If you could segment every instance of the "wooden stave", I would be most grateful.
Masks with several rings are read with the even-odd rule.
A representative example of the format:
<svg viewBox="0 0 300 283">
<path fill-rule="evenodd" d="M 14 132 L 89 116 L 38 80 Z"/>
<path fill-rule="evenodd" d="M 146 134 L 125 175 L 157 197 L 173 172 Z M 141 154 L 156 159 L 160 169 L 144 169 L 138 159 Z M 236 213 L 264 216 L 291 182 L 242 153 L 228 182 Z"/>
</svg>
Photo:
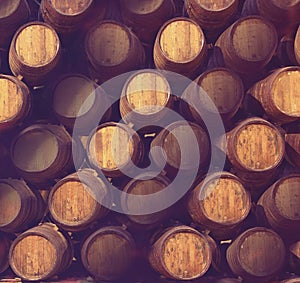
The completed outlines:
<svg viewBox="0 0 300 283">
<path fill-rule="evenodd" d="M 295 35 L 294 48 L 295 56 L 298 63 L 300 66 L 300 25 L 297 30 L 296 37 Z"/>
</svg>

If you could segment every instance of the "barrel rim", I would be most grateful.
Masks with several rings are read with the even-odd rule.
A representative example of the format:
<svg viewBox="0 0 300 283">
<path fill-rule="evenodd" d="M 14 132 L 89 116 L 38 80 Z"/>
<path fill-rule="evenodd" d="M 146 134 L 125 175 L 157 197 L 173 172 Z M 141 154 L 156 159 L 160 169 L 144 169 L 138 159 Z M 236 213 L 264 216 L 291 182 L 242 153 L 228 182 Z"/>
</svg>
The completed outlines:
<svg viewBox="0 0 300 283">
<path fill-rule="evenodd" d="M 274 72 L 277 75 L 271 80 L 270 87 L 271 91 L 270 91 L 272 99 L 272 103 L 273 102 L 275 107 L 282 113 L 288 116 L 288 117 L 299 118 L 300 118 L 300 111 L 297 112 L 299 113 L 294 114 L 287 111 L 285 111 L 275 103 L 275 99 L 274 86 L 275 84 L 278 80 L 280 75 L 285 74 L 283 73 L 289 72 L 298 71 L 300 75 L 300 66 L 286 66 L 288 67 L 281 68 Z M 300 5 L 300 2 L 299 3 Z"/>
<path fill-rule="evenodd" d="M 181 65 L 190 63 L 192 62 L 203 53 L 203 51 L 205 48 L 206 42 L 204 33 L 201 27 L 193 20 L 189 18 L 185 17 L 175 17 L 165 22 L 161 27 L 158 32 L 156 37 L 155 44 L 159 48 L 159 52 L 169 61 L 176 64 L 181 64 Z M 172 59 L 162 50 L 161 45 L 161 36 L 165 29 L 169 24 L 171 24 L 177 21 L 184 21 L 188 22 L 196 27 L 199 32 L 201 36 L 201 44 L 200 49 L 196 55 L 188 60 L 178 62 L 178 61 Z"/>
<path fill-rule="evenodd" d="M 47 1 L 55 11 L 56 12 L 61 15 L 68 17 L 72 17 L 81 15 L 85 13 L 91 6 L 92 5 L 94 0 L 89 0 L 88 4 L 82 11 L 72 14 L 63 13 L 60 9 L 58 9 L 54 6 L 53 5 L 52 0 L 42 0 L 43 2 Z"/>
<path fill-rule="evenodd" d="M 277 48 L 278 42 L 278 36 L 276 30 L 274 26 L 271 22 L 264 18 L 260 16 L 256 15 L 251 15 L 239 19 L 233 23 L 231 27 L 229 29 L 229 36 L 230 40 L 229 42 L 230 46 L 229 46 L 232 51 L 233 49 L 238 56 L 238 57 L 248 62 L 255 63 L 265 62 L 265 61 L 271 59 L 274 54 Z M 249 20 L 258 20 L 269 28 L 270 32 L 272 32 L 273 36 L 274 42 L 273 46 L 271 50 L 269 50 L 269 53 L 265 55 L 266 56 L 258 60 L 246 58 L 237 52 L 234 46 L 233 41 L 234 34 L 236 30 L 237 27 L 243 22 Z"/>
<path fill-rule="evenodd" d="M 5 20 L 13 15 L 20 7 L 22 3 L 21 1 L 23 0 L 17 0 L 18 2 L 18 3 L 13 11 L 10 11 L 12 12 L 8 15 L 4 17 L 0 17 L 0 21 Z"/>
<path fill-rule="evenodd" d="M 30 94 L 30 92 L 28 88 L 24 83 L 13 76 L 2 74 L 0 74 L 0 80 L 3 79 L 7 80 L 11 82 L 16 86 L 17 86 L 17 92 L 19 92 L 21 93 L 22 101 L 21 105 L 18 107 L 17 112 L 15 115 L 9 118 L 4 120 L 0 120 L 0 123 L 3 124 L 11 123 L 14 119 L 18 118 L 18 116 L 21 110 L 25 107 L 26 107 L 26 101 L 29 99 L 27 99 Z M 26 86 L 26 93 L 25 95 L 25 91 L 23 91 L 23 87 Z"/>
<path fill-rule="evenodd" d="M 124 6 L 126 10 L 135 15 L 140 16 L 148 16 L 153 14 L 161 8 L 164 3 L 165 0 L 159 0 L 159 5 L 156 9 L 151 11 L 152 12 L 147 12 L 137 13 L 134 10 L 130 9 L 128 5 L 126 5 L 126 2 L 130 2 L 130 0 L 121 0 L 120 2 L 122 6 Z"/>
<path fill-rule="evenodd" d="M 251 237 L 254 233 L 259 233 L 263 232 L 271 234 L 276 238 L 277 238 L 277 243 L 281 245 L 280 248 L 281 251 L 283 256 L 280 259 L 280 261 L 277 267 L 277 270 L 282 268 L 283 265 L 285 261 L 285 257 L 286 253 L 285 245 L 282 239 L 276 232 L 271 229 L 263 227 L 253 227 L 243 232 L 235 241 L 237 241 L 239 247 L 243 245 L 243 243 L 249 235 L 249 233 Z M 248 267 L 247 265 L 243 265 L 243 269 L 249 274 L 256 277 L 257 278 L 274 275 L 274 270 L 273 273 L 266 274 L 266 272 L 260 275 L 254 274 L 252 272 Z M 238 248 L 236 253 L 237 259 L 239 263 L 244 263 L 241 259 L 241 250 L 242 249 Z"/>
<path fill-rule="evenodd" d="M 250 171 L 258 173 L 260 172 L 264 172 L 277 168 L 283 160 L 284 159 L 285 143 L 284 139 L 276 126 L 275 126 L 266 120 L 263 119 L 258 117 L 253 117 L 242 121 L 234 130 L 236 130 L 236 131 L 233 138 L 233 145 L 237 145 L 237 140 L 241 131 L 242 131 L 245 126 L 248 126 L 252 124 L 256 124 L 263 125 L 267 126 L 273 130 L 278 134 L 278 142 L 280 146 L 279 149 L 279 155 L 275 163 L 264 169 L 260 169 L 252 168 L 243 163 L 238 156 L 236 149 L 235 148 L 232 152 L 234 156 L 235 160 L 237 160 L 239 164 L 239 165 L 247 170 L 252 170 Z"/>
<path fill-rule="evenodd" d="M 204 215 L 211 221 L 219 225 L 220 224 L 227 227 L 230 227 L 236 224 L 238 224 L 245 220 L 249 214 L 251 210 L 251 197 L 249 192 L 244 186 L 241 180 L 235 175 L 229 172 L 225 171 L 219 171 L 221 172 L 216 172 L 206 176 L 204 180 L 195 187 L 195 189 L 199 188 L 198 198 L 199 204 L 202 210 Z M 246 208 L 244 214 L 240 218 L 235 221 L 216 222 L 215 220 L 211 219 L 211 218 L 207 213 L 203 206 L 203 201 L 204 197 L 203 196 L 205 187 L 211 182 L 215 180 L 221 179 L 219 178 L 230 179 L 237 181 L 240 185 L 240 186 L 244 191 L 244 195 L 246 198 Z"/>
<path fill-rule="evenodd" d="M 230 8 L 231 6 L 235 5 L 236 2 L 239 2 L 235 0 L 231 0 L 230 3 L 226 4 L 228 5 L 222 8 L 216 9 L 208 9 L 208 7 L 204 5 L 201 1 L 197 0 L 197 4 L 203 9 L 209 12 L 218 12 L 225 11 L 225 10 Z"/>
<path fill-rule="evenodd" d="M 204 80 L 207 75 L 212 73 L 215 72 L 225 72 L 229 74 L 239 85 L 239 87 L 241 91 L 239 98 L 239 99 L 234 105 L 231 110 L 227 111 L 220 111 L 218 108 L 218 111 L 221 115 L 228 114 L 234 109 L 239 108 L 239 107 L 242 103 L 243 100 L 245 96 L 245 90 L 243 82 L 239 75 L 233 70 L 230 69 L 225 67 L 217 67 L 207 70 L 196 78 L 196 83 L 202 88 L 200 84 Z M 214 103 L 212 99 L 211 99 L 213 103 Z"/>
<path fill-rule="evenodd" d="M 169 239 L 175 235 L 175 234 L 182 233 L 187 233 L 197 235 L 197 237 L 201 238 L 206 244 L 208 255 L 206 259 L 206 263 L 205 267 L 202 272 L 196 275 L 189 277 L 183 279 L 186 280 L 190 280 L 195 279 L 200 277 L 206 273 L 210 267 L 212 262 L 212 252 L 207 238 L 197 230 L 188 226 L 184 225 L 183 225 L 172 227 L 168 230 L 167 230 L 165 234 L 161 235 L 159 239 L 156 242 L 163 238 L 162 248 L 162 252 L 159 254 L 160 260 L 161 263 L 165 271 L 175 279 L 182 280 L 182 278 L 181 278 L 169 270 L 166 265 L 165 260 L 163 256 L 165 253 L 165 246 Z"/>
<path fill-rule="evenodd" d="M 57 33 L 54 28 L 50 25 L 44 22 L 34 21 L 30 22 L 28 22 L 20 27 L 18 29 L 15 33 L 13 38 L 11 42 L 10 51 L 12 51 L 14 56 L 20 61 L 22 65 L 35 69 L 42 68 L 53 63 L 58 57 L 60 53 L 61 49 L 61 42 Z M 24 62 L 20 56 L 19 56 L 17 51 L 16 49 L 16 45 L 17 39 L 20 33 L 27 28 L 31 26 L 43 26 L 51 31 L 51 33 L 55 36 L 57 44 L 56 45 L 56 50 L 54 55 L 52 59 L 49 61 L 43 64 L 32 66 Z"/>
<path fill-rule="evenodd" d="M 104 62 L 99 62 L 93 55 L 90 49 L 90 40 L 93 33 L 102 25 L 108 24 L 117 26 L 123 30 L 127 35 L 129 43 L 129 49 L 127 55 L 129 54 L 131 49 L 132 49 L 133 43 L 132 33 L 128 27 L 122 23 L 115 20 L 103 20 L 101 21 L 100 21 L 90 29 L 87 33 L 85 37 L 84 44 L 85 52 L 89 61 L 95 70 L 96 69 L 97 71 L 97 67 L 95 69 L 94 65 L 94 64 L 98 65 L 102 68 L 115 68 L 120 66 L 125 63 L 128 59 L 127 56 L 123 58 L 123 60 L 117 64 L 113 65 L 102 63 Z M 96 62 L 97 63 L 92 63 L 92 62 Z"/>
<path fill-rule="evenodd" d="M 276 195 L 279 189 L 280 185 L 286 181 L 290 179 L 297 178 L 299 178 L 300 180 L 300 173 L 294 173 L 283 177 L 276 181 L 271 187 L 272 188 L 273 186 L 272 194 L 272 198 L 274 201 L 274 208 L 280 216 L 284 217 L 286 219 L 293 221 L 300 221 L 300 216 L 297 216 L 299 217 L 295 219 L 295 218 L 288 217 L 285 215 L 283 215 L 279 209 L 276 204 Z"/>
<path fill-rule="evenodd" d="M 121 98 L 121 100 L 124 96 L 126 103 L 130 109 L 129 115 L 131 111 L 132 112 L 138 115 L 150 117 L 150 116 L 160 114 L 170 102 L 172 95 L 171 87 L 168 81 L 164 75 L 159 70 L 151 69 L 147 69 L 145 70 L 139 70 L 135 72 L 128 78 L 123 86 L 122 91 Z M 128 86 L 135 77 L 144 73 L 149 73 L 154 74 L 160 77 L 164 82 L 168 89 L 167 97 L 165 105 L 161 106 L 161 109 L 152 113 L 142 113 L 130 107 L 130 104 L 128 100 L 128 96 L 127 89 L 128 91 Z"/>
<path fill-rule="evenodd" d="M 10 150 L 10 154 L 11 160 L 14 166 L 19 170 L 24 173 L 28 174 L 32 174 L 36 173 L 40 174 L 47 171 L 52 165 L 56 163 L 59 157 L 59 150 L 60 152 L 59 146 L 59 142 L 57 136 L 53 134 L 51 130 L 42 126 L 46 126 L 47 125 L 39 124 L 34 124 L 28 127 L 27 127 L 17 134 L 14 138 L 11 143 Z M 15 153 L 14 152 L 15 146 L 17 142 L 22 135 L 32 132 L 46 132 L 55 138 L 56 142 L 57 152 L 57 154 L 55 158 L 48 167 L 43 169 L 44 170 L 36 171 L 27 171 L 21 168 L 19 168 L 15 162 L 13 157 Z"/>
</svg>

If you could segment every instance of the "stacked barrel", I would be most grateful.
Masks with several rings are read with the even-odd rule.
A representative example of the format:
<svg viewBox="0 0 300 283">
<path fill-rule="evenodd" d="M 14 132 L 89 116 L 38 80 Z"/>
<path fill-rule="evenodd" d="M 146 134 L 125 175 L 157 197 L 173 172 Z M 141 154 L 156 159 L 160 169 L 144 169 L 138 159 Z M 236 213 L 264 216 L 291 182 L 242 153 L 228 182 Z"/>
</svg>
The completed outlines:
<svg viewBox="0 0 300 283">
<path fill-rule="evenodd" d="M 19 277 L 27 282 L 92 276 L 96 281 L 139 282 L 270 282 L 300 282 L 300 230 L 300 1 L 254 0 L 115 0 L 0 0 L 0 280 Z"/>
</svg>

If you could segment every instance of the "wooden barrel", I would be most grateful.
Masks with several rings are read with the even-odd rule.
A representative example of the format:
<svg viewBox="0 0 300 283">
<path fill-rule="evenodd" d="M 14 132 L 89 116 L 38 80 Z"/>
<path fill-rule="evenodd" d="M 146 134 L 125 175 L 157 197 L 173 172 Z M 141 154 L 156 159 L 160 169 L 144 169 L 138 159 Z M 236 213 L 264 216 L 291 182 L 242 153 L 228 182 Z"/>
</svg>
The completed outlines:
<svg viewBox="0 0 300 283">
<path fill-rule="evenodd" d="M 274 26 L 264 18 L 257 16 L 249 16 L 238 20 L 223 32 L 218 39 L 215 45 L 221 49 L 225 64 L 225 66 L 239 73 L 246 74 L 253 74 L 262 70 L 269 62 L 276 51 L 278 39 L 276 30 Z"/>
<path fill-rule="evenodd" d="M 2 0 L 0 6 L 0 46 L 7 47 L 15 31 L 23 24 L 28 20 L 30 12 L 28 5 L 26 0 Z"/>
<path fill-rule="evenodd" d="M 192 78 L 195 78 L 200 72 L 201 67 L 204 65 L 207 54 L 207 48 L 205 38 L 201 27 L 194 21 L 188 18 L 178 17 L 179 18 L 174 18 L 166 22 L 160 29 L 155 40 L 154 53 L 153 52 L 155 66 L 159 69 L 170 71 Z"/>
<path fill-rule="evenodd" d="M 89 236 L 83 243 L 81 251 L 81 259 L 84 267 L 91 275 L 101 280 L 110 280 L 108 281 L 119 279 L 129 272 L 133 266 L 134 260 L 135 260 L 136 248 L 135 242 L 130 233 L 124 230 L 120 227 L 108 226 L 98 230 Z"/>
<path fill-rule="evenodd" d="M 50 25 L 40 22 L 29 22 L 18 29 L 14 36 L 14 37 L 10 46 L 9 55 L 9 65 L 14 75 L 24 79 L 26 83 L 32 86 L 42 85 L 46 83 L 55 75 L 56 75 L 59 69 L 62 52 L 61 44 L 58 36 L 55 31 Z"/>
<path fill-rule="evenodd" d="M 130 29 L 123 24 L 112 21 L 102 21 L 90 29 L 85 39 L 85 50 L 89 66 L 90 73 L 92 77 L 97 79 L 102 82 L 124 73 L 143 67 L 145 63 L 145 54 L 144 49 L 141 43 L 134 33 L 132 33 Z"/>
<path fill-rule="evenodd" d="M 125 213 L 128 211 L 134 211 L 141 212 L 145 207 L 147 208 L 153 206 L 159 206 L 158 202 L 153 203 L 149 203 L 149 201 L 145 199 L 139 199 L 139 201 L 130 198 L 130 195 L 140 195 L 138 196 L 155 194 L 160 192 L 170 185 L 171 181 L 167 177 L 163 175 L 158 175 L 153 172 L 148 172 L 137 176 L 129 181 L 123 188 L 123 192 L 128 194 L 121 198 L 121 205 Z M 166 209 L 155 213 L 142 215 L 130 214 L 127 213 L 128 218 L 134 223 L 144 228 L 143 229 L 155 227 L 170 216 L 170 209 Z"/>
<path fill-rule="evenodd" d="M 282 283 L 299 283 L 300 281 L 300 277 L 294 277 L 296 278 L 287 279 L 279 282 Z"/>
<path fill-rule="evenodd" d="M 189 17 L 196 21 L 204 30 L 217 30 L 225 26 L 234 16 L 238 9 L 239 1 L 235 0 L 210 1 L 208 0 L 186 0 L 185 4 Z"/>
<path fill-rule="evenodd" d="M 11 145 L 10 153 L 13 164 L 18 172 L 24 179 L 33 183 L 40 183 L 51 182 L 54 178 L 58 178 L 66 174 L 70 169 L 72 165 L 72 138 L 62 126 L 46 124 L 35 124 L 24 129 L 15 137 Z"/>
<path fill-rule="evenodd" d="M 179 170 L 183 174 L 200 174 L 205 172 L 210 156 L 210 141 L 207 132 L 201 127 L 195 123 L 184 121 L 177 121 L 164 128 L 153 140 L 151 144 L 150 156 L 158 167 L 164 169 L 170 177 L 175 177 Z M 198 151 L 194 150 L 198 147 Z M 164 164 L 166 164 L 164 168 Z"/>
<path fill-rule="evenodd" d="M 39 281 L 53 277 L 65 271 L 71 264 L 73 256 L 73 249 L 71 245 L 71 241 L 64 235 L 51 223 L 44 223 L 46 224 L 29 229 L 18 236 L 12 243 L 9 254 L 9 260 L 10 266 L 16 275 L 25 280 L 32 281 Z"/>
<path fill-rule="evenodd" d="M 74 124 L 76 120 L 76 133 L 85 134 L 89 134 L 94 127 L 101 121 L 106 121 L 111 117 L 110 99 L 102 88 L 85 76 L 81 74 L 67 74 L 60 78 L 52 85 L 53 101 L 53 111 L 62 124 L 69 129 L 73 129 Z"/>
<path fill-rule="evenodd" d="M 154 269 L 162 275 L 168 278 L 180 280 L 190 280 L 198 278 L 204 275 L 210 267 L 212 259 L 212 254 L 209 243 L 205 236 L 193 228 L 186 226 L 178 226 L 169 229 L 162 234 L 156 242 L 152 245 L 149 257 L 150 264 Z"/>
<path fill-rule="evenodd" d="M 120 177 L 122 176 L 131 169 L 133 164 L 137 165 L 142 160 L 144 152 L 144 146 L 138 134 L 128 126 L 124 124 L 112 122 L 108 122 L 100 125 L 89 137 L 87 143 L 87 153 L 89 162 L 94 169 L 108 177 Z"/>
<path fill-rule="evenodd" d="M 240 180 L 233 174 L 225 172 L 219 172 L 207 176 L 207 177 L 196 186 L 190 194 L 188 200 L 188 210 L 193 220 L 203 226 L 214 234 L 215 237 L 222 239 L 227 239 L 235 235 L 238 230 L 238 228 L 248 215 L 251 209 L 251 198 L 249 192 L 244 187 Z"/>
<path fill-rule="evenodd" d="M 251 95 L 258 101 L 259 101 L 269 117 L 273 120 L 280 123 L 286 123 L 294 121 L 300 118 L 300 106 L 299 102 L 300 98 L 300 91 L 298 85 L 300 78 L 300 67 L 290 66 L 291 67 L 286 67 L 275 70 L 275 71 L 263 80 L 256 83 L 248 92 Z"/>
<path fill-rule="evenodd" d="M 52 188 L 48 197 L 48 207 L 52 218 L 59 226 L 68 231 L 81 231 L 89 227 L 94 222 L 106 216 L 108 211 L 102 204 L 105 200 L 106 206 L 109 201 L 109 193 L 107 184 L 103 180 L 98 177 L 95 171 L 88 169 L 80 170 L 76 173 L 69 175 L 57 182 L 53 188 Z"/>
<path fill-rule="evenodd" d="M 286 252 L 284 243 L 277 233 L 269 229 L 261 227 L 255 227 L 244 232 L 234 240 L 227 250 L 226 257 L 229 265 L 231 269 L 236 275 L 240 276 L 244 279 L 249 280 L 249 282 L 267 282 L 280 272 L 285 264 L 285 260 Z"/>
<path fill-rule="evenodd" d="M 120 111 L 122 119 L 127 123 L 132 123 L 136 129 L 143 128 L 144 131 L 150 130 L 154 127 L 150 125 L 158 125 L 163 126 L 163 119 L 167 118 L 169 109 L 165 108 L 172 108 L 173 104 L 173 100 L 169 83 L 162 73 L 151 69 L 147 70 L 138 71 L 131 76 L 126 82 L 123 88 L 120 103 Z"/>
<path fill-rule="evenodd" d="M 171 0 L 121 0 L 121 10 L 122 16 L 124 23 L 134 31 L 141 41 L 150 44 L 154 42 L 156 34 L 161 26 L 174 15 L 175 9 Z"/>
<path fill-rule="evenodd" d="M 298 130 L 298 131 L 293 132 L 289 132 L 285 134 L 286 150 L 286 158 L 291 164 L 295 166 L 300 167 L 300 126 Z"/>
<path fill-rule="evenodd" d="M 300 231 L 300 209 L 299 205 L 300 197 L 300 174 L 296 174 L 292 175 L 289 175 L 280 179 L 267 189 L 258 201 L 258 205 L 263 207 L 267 219 L 272 228 L 277 231 L 284 236 L 289 236 L 290 233 L 296 233 L 296 231 Z"/>
<path fill-rule="evenodd" d="M 84 22 L 89 20 L 96 5 L 94 0 L 74 1 L 62 0 L 41 0 L 41 13 L 44 21 L 51 25 L 58 33 L 64 34 L 68 34 L 82 29 Z M 103 19 L 105 15 L 105 9 L 99 9 L 98 12 L 101 15 L 98 15 L 99 19 Z M 102 8 L 105 8 L 104 4 Z"/>
<path fill-rule="evenodd" d="M 241 78 L 234 72 L 226 68 L 214 68 L 203 73 L 193 82 L 187 88 L 182 95 L 182 99 L 180 102 L 180 112 L 185 116 L 199 123 L 203 123 L 201 115 L 208 115 L 217 111 L 221 116 L 225 122 L 228 122 L 237 112 L 244 98 L 244 87 Z M 217 109 L 212 109 L 213 105 Z"/>
<path fill-rule="evenodd" d="M 300 66 L 300 26 L 299 26 L 295 37 L 294 48 L 295 56 L 298 63 Z"/>
<path fill-rule="evenodd" d="M 8 235 L 4 234 L 5 233 L 0 233 L 0 274 L 6 270 L 9 266 L 8 255 L 11 243 L 10 239 L 9 239 Z"/>
<path fill-rule="evenodd" d="M 35 225 L 41 220 L 44 215 L 45 209 L 45 205 L 41 196 L 38 191 L 32 191 L 27 185 L 24 181 L 13 179 L 0 179 L 0 203 L 1 207 L 0 218 L 0 230 L 6 232 L 14 233 L 23 231 L 31 226 Z"/>
<path fill-rule="evenodd" d="M 0 98 L 0 131 L 12 128 L 22 121 L 28 115 L 31 108 L 31 99 L 30 92 L 27 86 L 16 78 L 12 76 L 6 75 L 0 75 L 0 87 L 2 94 Z"/>
<path fill-rule="evenodd" d="M 295 242 L 290 245 L 289 246 L 289 265 L 292 271 L 298 274 L 299 274 L 300 260 L 300 241 L 296 241 L 298 242 Z M 300 279 L 299 277 L 299 281 L 300 283 Z"/>
</svg>

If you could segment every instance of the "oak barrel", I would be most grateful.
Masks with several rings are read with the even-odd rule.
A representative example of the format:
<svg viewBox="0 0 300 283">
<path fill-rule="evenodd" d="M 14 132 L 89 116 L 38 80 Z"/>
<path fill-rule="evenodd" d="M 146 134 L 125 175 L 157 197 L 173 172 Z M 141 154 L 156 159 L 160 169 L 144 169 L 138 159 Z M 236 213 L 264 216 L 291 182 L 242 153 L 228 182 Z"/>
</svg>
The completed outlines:
<svg viewBox="0 0 300 283">
<path fill-rule="evenodd" d="M 23 78 L 26 83 L 32 86 L 38 86 L 47 83 L 59 71 L 62 54 L 62 49 L 59 37 L 53 28 L 48 24 L 40 22 L 29 22 L 19 28 L 11 42 L 9 53 L 9 65 L 13 74 L 16 76 Z"/>
<path fill-rule="evenodd" d="M 164 109 L 167 108 L 172 108 L 173 104 L 173 100 L 170 86 L 164 75 L 158 71 L 148 69 L 148 70 L 137 71 L 131 76 L 128 79 L 123 87 L 119 105 L 121 117 L 126 123 L 135 125 L 133 126 L 138 129 L 143 128 L 144 131 L 150 131 L 155 125 L 162 126 L 169 113 L 170 109 Z"/>
<path fill-rule="evenodd" d="M 14 139 L 11 144 L 10 153 L 13 164 L 18 172 L 24 179 L 33 183 L 44 183 L 60 177 L 66 174 L 72 167 L 72 139 L 68 132 L 62 126 L 47 124 L 35 124 L 22 130 Z"/>
<path fill-rule="evenodd" d="M 182 96 L 182 100 L 180 102 L 180 111 L 182 114 L 199 123 L 203 123 L 201 115 L 208 115 L 212 113 L 215 114 L 216 109 L 225 122 L 230 120 L 236 114 L 240 107 L 244 97 L 244 88 L 242 80 L 236 73 L 229 69 L 225 68 L 214 68 L 207 71 L 202 74 L 193 82 L 187 87 Z M 214 108 L 211 108 L 213 104 Z"/>
<path fill-rule="evenodd" d="M 286 158 L 291 164 L 295 166 L 300 167 L 300 127 L 294 132 L 295 131 L 288 132 L 285 134 L 286 150 Z"/>
<path fill-rule="evenodd" d="M 235 0 L 209 1 L 211 0 L 186 0 L 185 4 L 189 17 L 196 21 L 204 30 L 217 30 L 225 26 L 235 15 L 238 9 L 239 1 Z"/>
<path fill-rule="evenodd" d="M 212 232 L 215 237 L 223 239 L 227 239 L 235 235 L 238 230 L 238 228 L 248 215 L 251 209 L 251 198 L 249 192 L 244 187 L 240 180 L 233 174 L 226 172 L 219 172 L 206 176 L 206 178 L 197 185 L 190 194 L 188 200 L 188 210 L 193 220 Z"/>
<path fill-rule="evenodd" d="M 152 172 L 147 172 L 139 175 L 132 179 L 126 184 L 122 190 L 126 195 L 121 196 L 121 206 L 123 209 L 124 213 L 127 213 L 127 217 L 134 223 L 146 229 L 155 227 L 170 216 L 170 209 L 161 210 L 157 212 L 149 214 L 141 214 L 144 209 L 153 208 L 160 206 L 156 198 L 154 203 L 143 198 L 139 199 L 134 199 L 130 198 L 130 195 L 140 196 L 149 195 L 147 196 L 160 192 L 169 186 L 170 186 L 171 182 L 166 176 Z M 135 213 L 130 214 L 130 211 L 135 212 Z"/>
<path fill-rule="evenodd" d="M 0 87 L 1 91 L 0 102 L 0 131 L 6 130 L 11 128 L 22 122 L 28 115 L 30 111 L 31 107 L 31 98 L 30 91 L 26 85 L 15 77 L 7 75 L 0 75 Z"/>
<path fill-rule="evenodd" d="M 0 46 L 7 47 L 14 33 L 18 28 L 20 26 L 26 22 L 29 18 L 30 12 L 28 4 L 26 0 L 2 0 L 0 3 Z"/>
<path fill-rule="evenodd" d="M 221 34 L 215 45 L 221 49 L 225 64 L 225 66 L 239 73 L 246 74 L 253 74 L 262 70 L 270 61 L 276 50 L 278 41 L 276 29 L 269 21 L 259 16 L 251 16 L 247 17 L 241 18 L 234 23 Z"/>
<path fill-rule="evenodd" d="M 56 183 L 51 190 L 48 197 L 48 208 L 52 218 L 60 227 L 67 231 L 81 231 L 89 227 L 94 222 L 106 216 L 108 211 L 106 207 L 104 207 L 102 203 L 108 204 L 110 200 L 108 185 L 101 179 L 97 176 L 96 172 L 90 169 L 83 169 L 65 177 Z"/>
<path fill-rule="evenodd" d="M 156 37 L 153 54 L 156 68 L 174 72 L 190 78 L 195 78 L 200 72 L 201 67 L 204 66 L 207 55 L 207 48 L 204 34 L 200 26 L 194 21 L 188 18 L 181 17 L 177 17 L 166 22 L 160 29 Z"/>
<path fill-rule="evenodd" d="M 8 255 L 11 243 L 11 241 L 8 236 L 8 235 L 4 233 L 0 233 L 0 274 L 6 270 L 9 266 L 9 264 Z"/>
<path fill-rule="evenodd" d="M 129 272 L 133 266 L 136 253 L 136 247 L 135 242 L 130 233 L 117 226 L 107 226 L 98 230 L 89 236 L 83 243 L 81 251 L 81 259 L 84 267 L 89 273 L 98 279 L 103 280 L 107 280 L 109 281 L 119 279 Z"/>
<path fill-rule="evenodd" d="M 295 278 L 283 280 L 284 281 L 280 281 L 280 283 L 299 283 L 300 281 L 300 277 L 295 277 Z"/>
<path fill-rule="evenodd" d="M 300 67 L 291 66 L 278 69 L 274 71 L 267 77 L 263 80 L 256 83 L 248 92 L 251 95 L 258 101 L 259 101 L 269 117 L 273 120 L 280 123 L 287 123 L 295 121 L 300 118 L 300 102 L 299 104 L 300 96 L 299 82 L 300 80 Z"/>
<path fill-rule="evenodd" d="M 188 122 L 184 120 L 180 120 L 172 123 L 164 128 L 152 141 L 150 147 L 150 156 L 158 167 L 165 170 L 169 176 L 174 177 L 179 171 L 183 174 L 203 174 L 207 168 L 207 166 L 210 156 L 210 140 L 206 131 L 200 126 L 192 122 Z M 195 150 L 196 147 L 199 150 Z"/>
<path fill-rule="evenodd" d="M 298 274 L 300 273 L 299 271 L 300 263 L 300 241 L 298 240 L 290 245 L 289 246 L 289 265 L 292 271 Z M 300 283 L 300 278 L 299 281 Z"/>
<path fill-rule="evenodd" d="M 259 200 L 257 204 L 263 207 L 267 219 L 272 228 L 277 231 L 284 236 L 289 236 L 290 233 L 296 233 L 296 231 L 300 231 L 300 208 L 299 204 L 300 198 L 300 174 L 293 174 L 281 178 L 265 191 Z"/>
<path fill-rule="evenodd" d="M 212 252 L 208 241 L 205 236 L 193 228 L 186 226 L 178 226 L 176 227 L 170 228 L 163 233 L 155 242 L 152 246 L 149 255 L 149 260 L 152 267 L 162 275 L 168 278 L 180 280 L 190 280 L 198 278 L 204 275 L 208 270 L 212 261 Z"/>
<path fill-rule="evenodd" d="M 94 82 L 87 77 L 81 74 L 67 74 L 60 78 L 51 86 L 53 95 L 53 104 L 52 104 L 54 113 L 62 124 L 69 129 L 72 130 L 76 123 L 76 133 L 85 134 L 89 134 L 93 127 L 101 121 L 103 122 L 108 120 L 111 115 L 110 100 L 104 90 Z"/>
<path fill-rule="evenodd" d="M 92 77 L 102 82 L 124 73 L 138 69 L 144 66 L 145 62 L 145 51 L 138 37 L 126 26 L 118 22 L 106 20 L 98 22 L 94 27 L 90 29 L 85 38 L 85 50 L 89 66 L 89 70 Z"/>
<path fill-rule="evenodd" d="M 237 275 L 250 282 L 267 282 L 275 276 L 281 271 L 285 264 L 286 249 L 284 243 L 278 234 L 269 229 L 261 227 L 255 227 L 244 232 L 234 240 L 227 250 L 226 257 L 231 270 Z"/>
<path fill-rule="evenodd" d="M 9 255 L 9 260 L 10 266 L 16 275 L 25 280 L 32 281 L 39 281 L 54 277 L 67 269 L 71 264 L 73 256 L 73 248 L 69 239 L 59 231 L 55 225 L 51 223 L 44 223 L 43 225 L 37 226 L 26 231 L 19 235 L 13 242 L 10 248 Z"/>
<path fill-rule="evenodd" d="M 39 191 L 32 191 L 25 182 L 20 180 L 14 179 L 0 179 L 0 204 L 1 208 L 0 215 L 0 230 L 2 231 L 11 233 L 24 231 L 30 227 L 37 224 L 41 220 L 44 215 L 45 211 L 45 205 Z"/>
<path fill-rule="evenodd" d="M 147 44 L 152 44 L 159 29 L 162 25 L 174 15 L 175 9 L 172 0 L 121 0 L 121 12 L 124 23 L 134 31 L 141 41 Z"/>
<path fill-rule="evenodd" d="M 89 162 L 94 169 L 108 177 L 120 177 L 125 175 L 138 164 L 141 162 L 144 152 L 144 146 L 138 134 L 128 126 L 121 123 L 111 122 L 107 122 L 102 124 L 94 131 L 90 135 L 87 142 L 87 149 L 86 147 Z"/>
<path fill-rule="evenodd" d="M 88 21 L 91 16 L 93 11 L 96 7 L 95 0 L 74 1 L 62 0 L 41 0 L 41 13 L 43 18 L 45 22 L 49 24 L 59 33 L 64 34 L 68 34 L 77 31 L 77 32 L 81 29 L 84 22 Z M 103 19 L 105 15 L 106 10 L 104 4 L 102 9 L 98 9 L 98 15 L 99 19 Z"/>
<path fill-rule="evenodd" d="M 295 56 L 298 63 L 300 66 L 300 24 L 299 26 L 295 37 L 294 48 Z"/>
</svg>

